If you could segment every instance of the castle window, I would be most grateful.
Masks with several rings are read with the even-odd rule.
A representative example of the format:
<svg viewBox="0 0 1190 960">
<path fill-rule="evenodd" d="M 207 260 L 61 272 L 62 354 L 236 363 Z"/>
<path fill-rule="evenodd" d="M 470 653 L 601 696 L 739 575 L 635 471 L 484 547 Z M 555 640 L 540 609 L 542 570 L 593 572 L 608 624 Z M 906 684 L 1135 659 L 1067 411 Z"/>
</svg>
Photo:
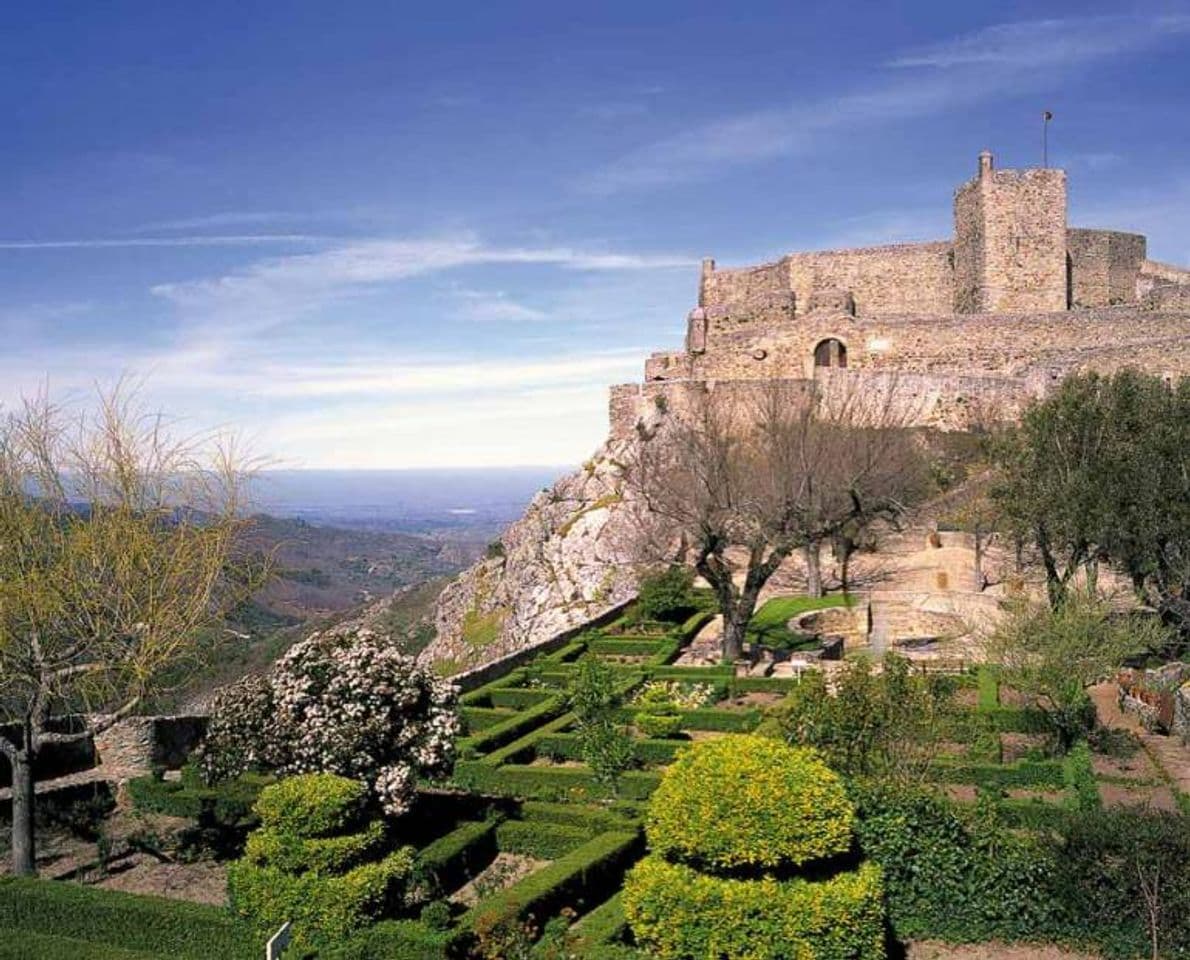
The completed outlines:
<svg viewBox="0 0 1190 960">
<path fill-rule="evenodd" d="M 847 367 L 847 352 L 845 344 L 836 338 L 828 338 L 819 342 L 814 349 L 814 367 L 834 367 L 843 368 Z"/>
</svg>

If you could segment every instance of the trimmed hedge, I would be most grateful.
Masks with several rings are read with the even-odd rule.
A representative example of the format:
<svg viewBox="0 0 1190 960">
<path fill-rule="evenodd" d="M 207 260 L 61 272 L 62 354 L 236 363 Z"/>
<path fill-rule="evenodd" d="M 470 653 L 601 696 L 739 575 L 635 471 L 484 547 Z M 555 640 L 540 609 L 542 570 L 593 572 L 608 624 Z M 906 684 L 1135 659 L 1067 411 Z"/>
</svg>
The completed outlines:
<svg viewBox="0 0 1190 960">
<path fill-rule="evenodd" d="M 568 906 L 582 914 L 587 906 L 602 902 L 619 887 L 624 870 L 639 851 L 639 831 L 620 831 L 602 834 L 580 846 L 541 870 L 479 902 L 460 921 L 460 928 L 470 929 L 477 919 L 486 915 L 552 917 Z"/>
<path fill-rule="evenodd" d="M 473 736 L 460 739 L 457 743 L 458 755 L 462 758 L 490 752 L 517 740 L 534 729 L 546 720 L 550 719 L 564 712 L 566 708 L 565 696 L 554 694 L 533 707 L 518 713 L 501 722 L 497 723 Z"/>
<path fill-rule="evenodd" d="M 0 878 L 0 931 L 19 931 L 23 942 L 26 934 L 41 934 L 52 930 L 55 937 L 70 938 L 114 950 L 139 951 L 155 957 L 173 956 L 187 960 L 208 960 L 213 957 L 237 959 L 256 958 L 257 946 L 247 931 L 225 910 L 210 906 L 105 890 L 58 881 L 18 878 Z M 104 954 L 95 953 L 96 960 Z"/>
<path fill-rule="evenodd" d="M 528 674 L 524 667 L 520 667 L 498 677 L 462 695 L 459 699 L 460 706 L 487 706 L 489 702 L 488 698 L 493 690 L 517 685 L 525 680 Z"/>
<path fill-rule="evenodd" d="M 649 764 L 667 764 L 673 761 L 684 747 L 689 746 L 689 741 L 668 739 L 643 738 L 632 741 L 633 755 L 638 761 Z M 542 735 L 534 744 L 537 755 L 560 760 L 582 760 L 581 744 L 578 735 L 569 733 L 548 733 Z"/>
<path fill-rule="evenodd" d="M 498 851 L 496 832 L 499 820 L 493 818 L 482 822 L 467 822 L 420 850 L 416 856 L 417 872 L 436 894 L 447 894 L 459 888 L 483 870 L 495 857 Z"/>
<path fill-rule="evenodd" d="M 1058 761 L 1035 761 L 1023 760 L 1013 764 L 971 763 L 940 761 L 934 764 L 932 769 L 939 782 L 972 784 L 995 789 L 1005 789 L 1019 787 L 1037 787 L 1061 790 L 1066 784 L 1062 762 Z"/>
<path fill-rule="evenodd" d="M 297 838 L 318 838 L 336 835 L 359 824 L 363 816 L 368 789 L 362 782 L 327 773 L 308 773 L 287 778 L 262 790 L 254 808 L 265 828 Z"/>
<path fill-rule="evenodd" d="M 362 864 L 341 875 L 330 876 L 310 872 L 296 874 L 271 866 L 263 866 L 244 860 L 233 863 L 228 869 L 228 897 L 234 911 L 254 924 L 262 934 L 274 931 L 287 921 L 293 921 L 295 930 L 294 942 L 304 947 L 337 942 L 403 904 L 403 895 L 413 874 L 414 857 L 412 848 L 403 848 L 376 862 Z"/>
<path fill-rule="evenodd" d="M 479 762 L 494 766 L 523 759 L 531 759 L 539 744 L 546 738 L 559 734 L 574 723 L 576 717 L 571 713 L 566 713 L 534 729 L 522 737 L 481 758 Z"/>
<path fill-rule="evenodd" d="M 795 678 L 777 677 L 732 677 L 729 683 L 729 693 L 733 696 L 754 692 L 768 692 L 778 694 L 786 694 L 798 687 L 798 682 Z"/>
<path fill-rule="evenodd" d="M 681 712 L 683 729 L 705 731 L 749 733 L 756 729 L 762 718 L 760 710 L 726 710 L 711 708 L 701 708 Z"/>
<path fill-rule="evenodd" d="M 494 708 L 503 708 L 515 710 L 524 710 L 538 705 L 556 695 L 554 691 L 538 689 L 515 687 L 510 687 L 493 690 L 488 697 Z"/>
<path fill-rule="evenodd" d="M 386 841 L 385 821 L 375 820 L 359 832 L 332 837 L 302 838 L 273 829 L 263 827 L 250 834 L 246 842 L 245 857 L 252 863 L 272 865 L 286 872 L 340 873 L 348 870 L 369 858 Z"/>
<path fill-rule="evenodd" d="M 803 960 L 884 960 L 883 886 L 880 868 L 871 863 L 818 882 L 799 878 L 781 881 L 767 875 L 755 880 L 738 880 L 703 874 L 683 864 L 670 863 L 659 856 L 649 855 L 632 869 L 625 884 L 624 908 L 636 939 L 660 960 L 699 957 L 746 957 L 750 960 L 783 960 L 795 956 Z"/>
<path fill-rule="evenodd" d="M 587 952 L 592 947 L 617 944 L 622 945 L 628 926 L 623 905 L 623 891 L 620 891 L 603 903 L 580 918 L 573 928 L 578 937 L 580 951 Z"/>
<path fill-rule="evenodd" d="M 939 939 L 952 942 L 973 942 L 989 940 L 1057 939 L 1064 930 L 1062 910 L 1051 894 L 1058 871 L 1050 847 L 1039 838 L 1005 829 L 1008 824 L 968 808 L 958 807 L 933 794 L 876 789 L 860 792 L 857 834 L 862 852 L 883 867 L 890 921 L 898 939 Z"/>
<path fill-rule="evenodd" d="M 452 948 L 459 937 L 458 932 L 432 930 L 422 923 L 410 920 L 380 921 L 342 944 L 329 947 L 319 952 L 320 960 L 448 960 L 457 954 Z"/>
<path fill-rule="evenodd" d="M 638 815 L 634 810 L 631 814 L 622 814 L 601 806 L 587 806 L 569 803 L 556 803 L 528 800 L 521 805 L 520 814 L 524 820 L 558 824 L 587 830 L 590 837 L 601 833 L 635 828 Z"/>
<path fill-rule="evenodd" d="M 465 730 L 468 734 L 473 734 L 486 729 L 511 717 L 514 712 L 503 708 L 473 707 L 462 707 L 459 711 Z"/>
<path fill-rule="evenodd" d="M 673 642 L 665 638 L 639 637 L 628 638 L 595 638 L 588 645 L 588 649 L 591 653 L 601 656 L 651 656 L 671 646 Z"/>
<path fill-rule="evenodd" d="M 455 766 L 454 781 L 460 786 L 476 792 L 541 800 L 591 800 L 608 798 L 611 794 L 609 787 L 597 779 L 586 767 L 559 767 L 555 768 L 513 764 L 493 765 L 478 761 L 458 761 Z M 618 794 L 621 798 L 640 800 L 647 799 L 657 787 L 660 780 L 659 774 L 643 771 L 628 771 L 618 779 Z"/>
<path fill-rule="evenodd" d="M 514 821 L 501 822 L 496 832 L 498 847 L 503 852 L 525 854 L 547 860 L 556 860 L 587 842 L 591 837 L 588 831 L 578 827 L 538 822 Z"/>
<path fill-rule="evenodd" d="M 244 774 L 235 779 L 207 787 L 200 782 L 191 770 L 184 768 L 182 781 L 168 781 L 149 776 L 131 779 L 128 783 L 128 792 L 135 808 L 143 812 L 196 820 L 207 818 L 228 826 L 253 825 L 257 820 L 253 807 L 262 789 L 273 782 L 272 778 L 256 774 Z"/>
</svg>

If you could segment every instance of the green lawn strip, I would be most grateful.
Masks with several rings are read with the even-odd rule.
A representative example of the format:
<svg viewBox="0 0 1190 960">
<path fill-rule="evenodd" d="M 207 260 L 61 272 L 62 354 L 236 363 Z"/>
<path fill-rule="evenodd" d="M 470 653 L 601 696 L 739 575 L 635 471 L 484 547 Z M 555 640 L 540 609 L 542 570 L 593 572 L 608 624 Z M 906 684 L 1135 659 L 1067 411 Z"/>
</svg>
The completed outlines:
<svg viewBox="0 0 1190 960">
<path fill-rule="evenodd" d="M 1000 707 L 999 684 L 995 670 L 984 664 L 977 669 L 977 690 L 978 694 L 977 709 L 981 712 L 991 712 L 996 710 Z"/>
<path fill-rule="evenodd" d="M 767 645 L 794 647 L 804 639 L 787 628 L 789 620 L 804 613 L 825 609 L 852 605 L 854 601 L 846 594 L 832 594 L 821 597 L 774 597 L 767 601 L 757 610 L 747 628 L 747 640 Z"/>
<path fill-rule="evenodd" d="M 0 960 L 95 960 L 160 960 L 161 955 L 155 952 L 133 951 L 82 940 L 46 934 L 39 934 L 24 930 L 18 931 L 0 930 Z"/>
<path fill-rule="evenodd" d="M 256 956 L 256 946 L 227 910 L 212 906 L 106 890 L 58 881 L 18 878 L 0 879 L 0 929 L 33 933 L 53 931 L 55 936 L 76 939 L 130 951 L 195 960 L 217 957 L 231 959 Z"/>
</svg>

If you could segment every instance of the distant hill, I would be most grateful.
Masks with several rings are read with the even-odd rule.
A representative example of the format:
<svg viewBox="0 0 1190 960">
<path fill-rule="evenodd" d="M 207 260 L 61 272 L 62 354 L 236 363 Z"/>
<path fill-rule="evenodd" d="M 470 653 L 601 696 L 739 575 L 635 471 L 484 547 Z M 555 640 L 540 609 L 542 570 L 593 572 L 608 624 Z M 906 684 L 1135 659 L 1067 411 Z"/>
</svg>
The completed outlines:
<svg viewBox="0 0 1190 960">
<path fill-rule="evenodd" d="M 455 537 L 444 538 L 317 525 L 301 519 L 284 519 L 261 514 L 254 517 L 247 542 L 249 549 L 272 555 L 276 577 L 248 603 L 237 609 L 220 635 L 211 639 L 217 652 L 174 676 L 170 691 L 156 700 L 154 710 L 195 709 L 203 705 L 215 688 L 268 666 L 294 642 L 320 627 L 331 625 L 370 606 L 383 612 L 375 620 L 376 628 L 390 632 L 411 654 L 420 651 L 433 637 L 432 609 L 439 592 L 451 577 L 475 561 L 484 552 L 485 542 Z"/>
</svg>

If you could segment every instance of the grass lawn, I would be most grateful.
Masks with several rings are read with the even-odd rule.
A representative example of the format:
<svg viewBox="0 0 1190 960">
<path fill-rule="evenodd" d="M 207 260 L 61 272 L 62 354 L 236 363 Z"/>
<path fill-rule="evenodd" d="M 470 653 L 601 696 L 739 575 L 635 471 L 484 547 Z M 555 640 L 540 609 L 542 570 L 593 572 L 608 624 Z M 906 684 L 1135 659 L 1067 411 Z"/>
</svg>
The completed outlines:
<svg viewBox="0 0 1190 960">
<path fill-rule="evenodd" d="M 22 931 L 0 931 L 0 960 L 27 960 L 34 957 L 44 960 L 153 960 L 158 954 L 123 949 L 109 945 L 47 934 L 40 934 Z"/>
<path fill-rule="evenodd" d="M 747 639 L 752 642 L 758 642 L 768 646 L 789 649 L 813 648 L 817 643 L 816 639 L 791 631 L 786 624 L 791 618 L 810 611 L 852 605 L 853 599 L 847 594 L 831 594 L 817 598 L 801 596 L 775 597 L 765 602 L 755 614 L 747 630 Z"/>
</svg>

